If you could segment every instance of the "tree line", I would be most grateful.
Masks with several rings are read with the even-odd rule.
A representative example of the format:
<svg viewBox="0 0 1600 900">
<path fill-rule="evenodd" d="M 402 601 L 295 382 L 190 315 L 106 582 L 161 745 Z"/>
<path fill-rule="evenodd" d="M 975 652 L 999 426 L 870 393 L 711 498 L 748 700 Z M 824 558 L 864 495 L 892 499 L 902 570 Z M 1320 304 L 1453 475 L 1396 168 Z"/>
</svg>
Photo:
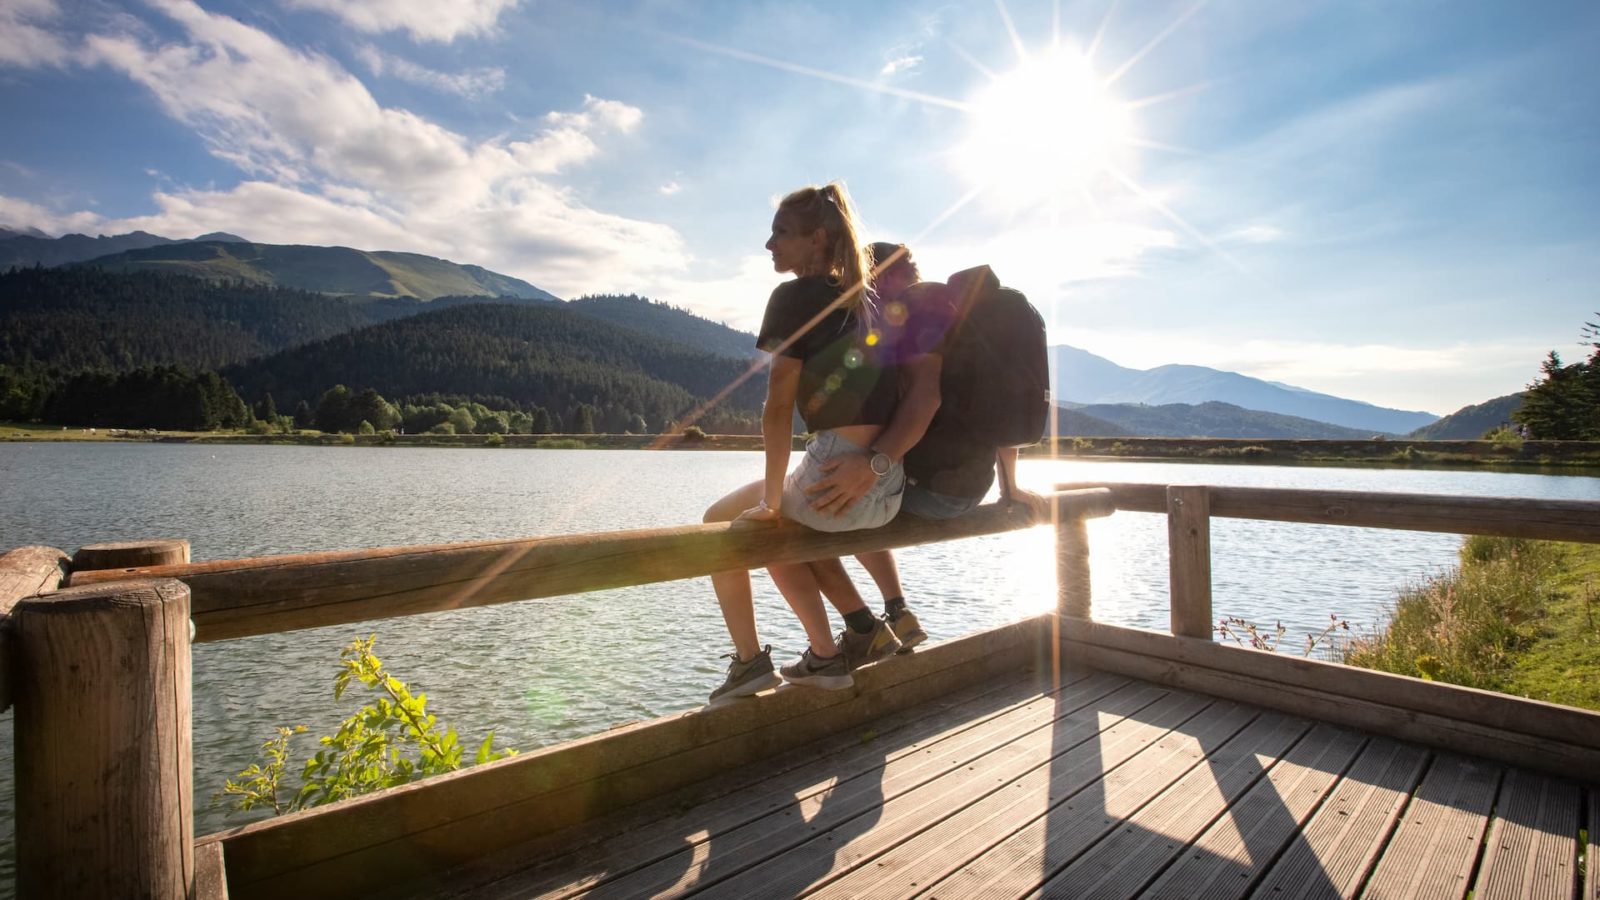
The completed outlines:
<svg viewBox="0 0 1600 900">
<path fill-rule="evenodd" d="M 1522 426 L 1528 438 L 1543 440 L 1600 440 L 1600 319 L 1583 325 L 1583 344 L 1592 350 L 1586 361 L 1564 364 L 1556 351 L 1551 350 L 1542 365 L 1540 377 L 1525 390 L 1521 407 L 1512 413 L 1513 420 Z"/>
</svg>

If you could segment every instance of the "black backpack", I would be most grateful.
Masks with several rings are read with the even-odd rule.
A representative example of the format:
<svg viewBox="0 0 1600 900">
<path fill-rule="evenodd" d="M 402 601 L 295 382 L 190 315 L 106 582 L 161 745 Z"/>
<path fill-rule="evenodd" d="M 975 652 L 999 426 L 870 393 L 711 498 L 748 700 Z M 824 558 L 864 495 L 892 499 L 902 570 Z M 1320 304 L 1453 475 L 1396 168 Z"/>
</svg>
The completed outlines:
<svg viewBox="0 0 1600 900">
<path fill-rule="evenodd" d="M 981 266 L 953 274 L 948 281 L 957 314 L 943 357 L 940 382 L 941 396 L 939 416 L 969 433 L 978 441 L 997 447 L 1018 447 L 1037 443 L 1044 434 L 1052 401 L 1045 324 L 1041 315 L 1021 291 L 1003 287 L 988 266 Z"/>
</svg>

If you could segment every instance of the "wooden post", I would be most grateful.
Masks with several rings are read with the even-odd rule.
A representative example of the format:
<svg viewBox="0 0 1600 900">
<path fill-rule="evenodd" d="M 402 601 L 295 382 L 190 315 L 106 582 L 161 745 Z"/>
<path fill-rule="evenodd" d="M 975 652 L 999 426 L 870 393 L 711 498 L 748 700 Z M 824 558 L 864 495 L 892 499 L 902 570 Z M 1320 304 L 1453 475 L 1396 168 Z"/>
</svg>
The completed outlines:
<svg viewBox="0 0 1600 900">
<path fill-rule="evenodd" d="M 152 539 L 143 541 L 98 543 L 84 546 L 73 556 L 72 565 L 74 571 L 95 571 L 111 569 L 188 564 L 191 560 L 190 545 L 187 539 Z"/>
<path fill-rule="evenodd" d="M 1211 567 L 1209 532 L 1209 495 L 1207 486 L 1173 486 L 1166 487 L 1168 519 L 1171 630 L 1174 635 L 1210 640 L 1212 635 Z"/>
<path fill-rule="evenodd" d="M 16 675 L 13 669 L 15 652 L 8 620 L 12 608 L 21 599 L 58 590 L 69 572 L 69 559 L 62 550 L 41 546 L 25 546 L 0 554 L 0 713 L 10 707 Z"/>
<path fill-rule="evenodd" d="M 1057 611 L 1061 616 L 1089 620 L 1092 614 L 1089 550 L 1085 518 L 1071 514 L 1057 498 L 1054 507 L 1057 543 L 1056 552 L 1058 587 Z"/>
<path fill-rule="evenodd" d="M 28 675 L 16 685 L 15 737 L 17 881 L 19 896 L 45 898 L 132 896 L 160 898 L 191 898 L 194 888 L 189 590 L 181 581 L 159 579 L 70 588 L 19 602 L 14 614 L 16 665 Z"/>
</svg>

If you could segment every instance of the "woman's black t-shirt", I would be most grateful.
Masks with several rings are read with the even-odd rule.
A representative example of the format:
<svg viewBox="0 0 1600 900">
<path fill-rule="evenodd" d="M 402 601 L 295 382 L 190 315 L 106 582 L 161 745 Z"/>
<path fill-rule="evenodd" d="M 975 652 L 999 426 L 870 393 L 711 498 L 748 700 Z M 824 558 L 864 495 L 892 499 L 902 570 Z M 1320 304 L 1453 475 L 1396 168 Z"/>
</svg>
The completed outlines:
<svg viewBox="0 0 1600 900">
<path fill-rule="evenodd" d="M 887 425 L 897 398 L 895 370 L 884 359 L 860 322 L 840 305 L 818 318 L 842 294 L 839 284 L 818 276 L 805 276 L 782 284 L 772 291 L 756 346 L 763 351 L 799 359 L 803 364 L 795 403 L 808 429 L 812 432 L 858 424 Z"/>
</svg>

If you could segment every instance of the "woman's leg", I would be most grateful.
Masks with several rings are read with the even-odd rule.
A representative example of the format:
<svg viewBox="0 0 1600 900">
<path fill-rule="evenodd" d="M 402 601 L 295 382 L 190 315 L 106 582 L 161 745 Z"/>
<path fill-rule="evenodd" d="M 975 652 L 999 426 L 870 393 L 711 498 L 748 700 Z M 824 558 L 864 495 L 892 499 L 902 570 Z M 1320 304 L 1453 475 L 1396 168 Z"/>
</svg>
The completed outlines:
<svg viewBox="0 0 1600 900">
<path fill-rule="evenodd" d="M 840 651 L 833 637 L 830 623 L 815 575 L 808 563 L 793 563 L 770 566 L 768 570 L 775 584 L 795 613 L 806 632 L 812 653 L 817 657 L 828 658 L 836 656 Z"/>
<path fill-rule="evenodd" d="M 731 570 L 712 574 L 711 579 L 727 627 L 740 661 L 748 661 L 761 651 L 756 625 L 750 576 L 748 570 Z M 734 491 L 715 502 L 704 514 L 703 522 L 721 522 L 733 520 L 743 511 L 757 505 L 762 498 L 763 482 L 756 481 Z"/>
</svg>

